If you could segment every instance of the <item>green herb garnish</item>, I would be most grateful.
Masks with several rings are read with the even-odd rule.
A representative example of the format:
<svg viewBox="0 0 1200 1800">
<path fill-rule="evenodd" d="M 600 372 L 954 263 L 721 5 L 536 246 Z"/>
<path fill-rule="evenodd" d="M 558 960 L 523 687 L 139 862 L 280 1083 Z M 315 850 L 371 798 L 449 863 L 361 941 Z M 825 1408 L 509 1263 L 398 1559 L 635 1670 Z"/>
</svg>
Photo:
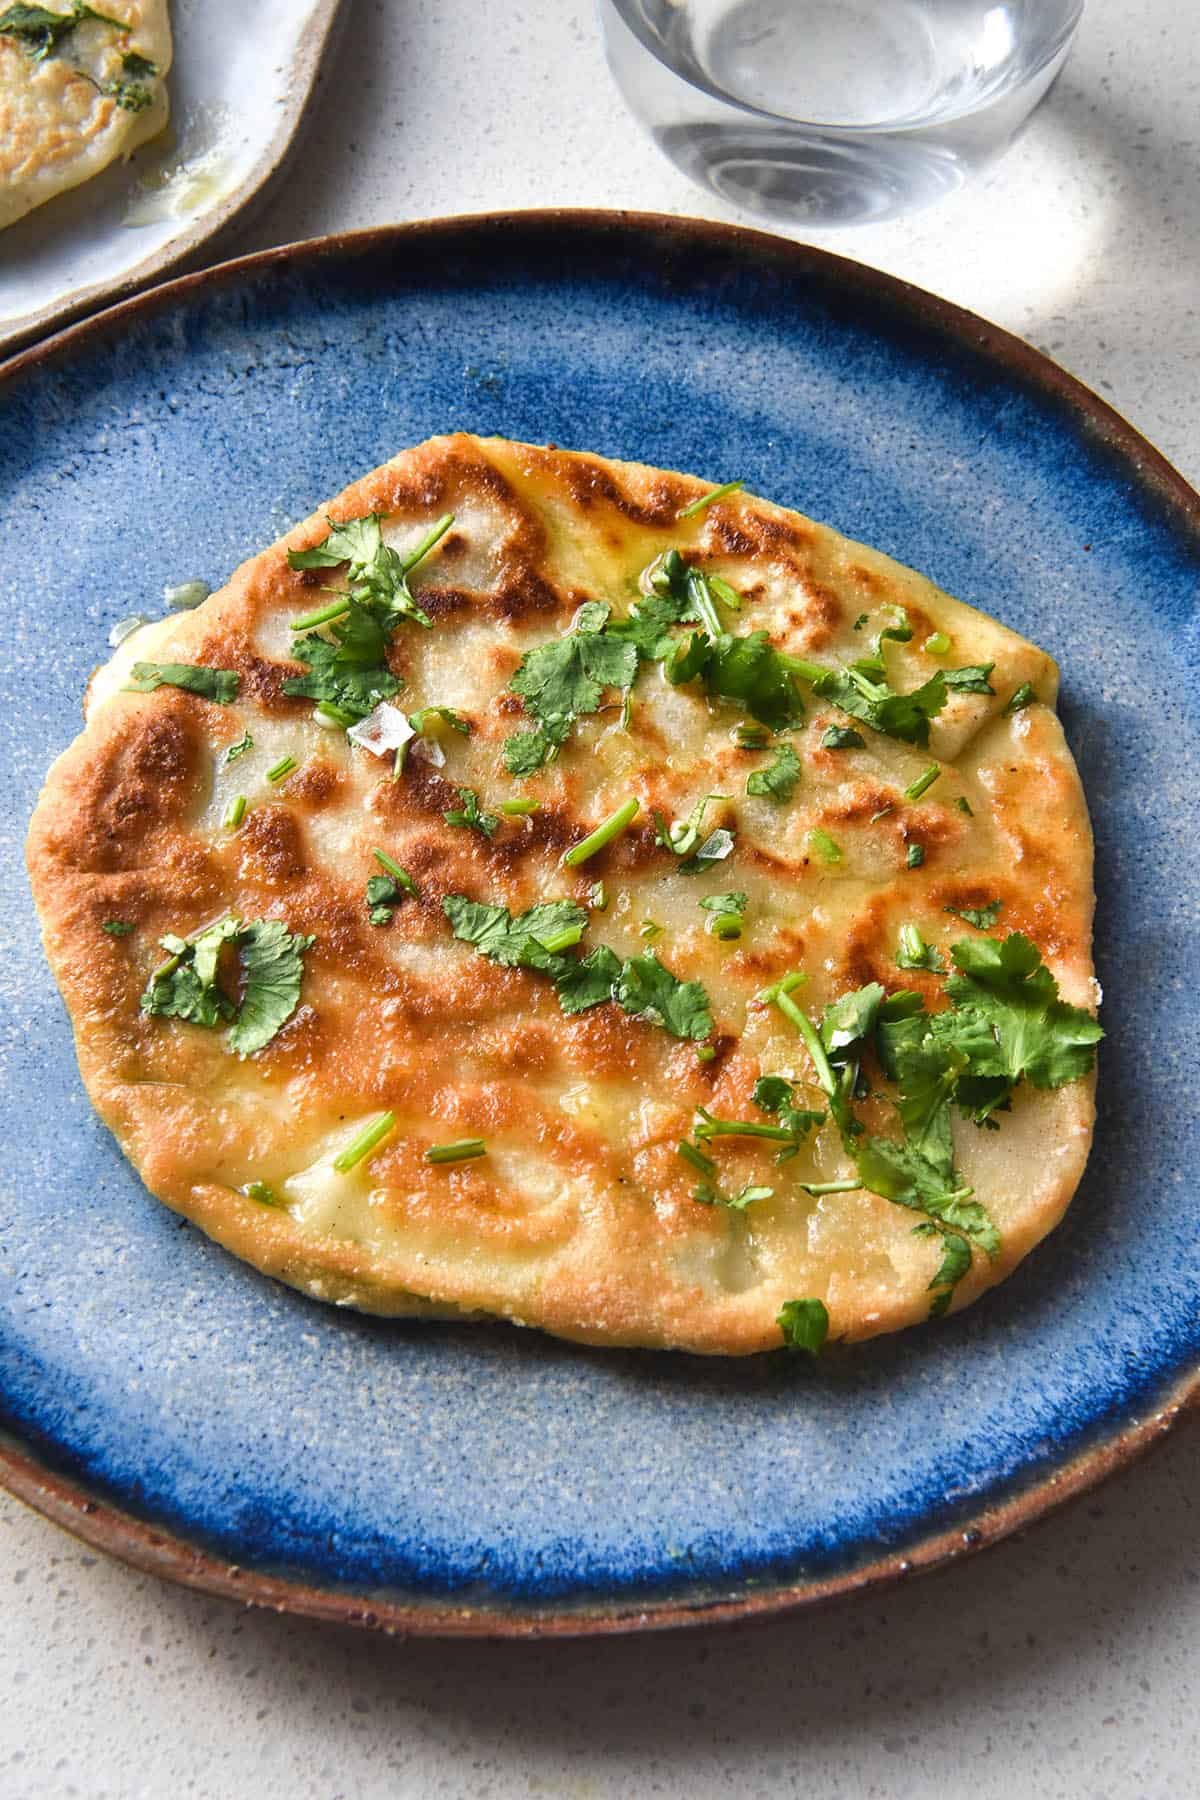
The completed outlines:
<svg viewBox="0 0 1200 1800">
<path fill-rule="evenodd" d="M 782 1333 L 784 1345 L 791 1351 L 803 1353 L 813 1357 L 818 1356 L 828 1338 L 829 1316 L 825 1304 L 818 1298 L 801 1298 L 785 1302 L 776 1320 Z"/>
<path fill-rule="evenodd" d="M 566 851 L 561 860 L 568 867 L 578 867 L 604 848 L 630 825 L 640 809 L 640 802 L 635 798 L 630 798 L 582 840 Z"/>
<path fill-rule="evenodd" d="M 133 923 L 117 919 L 110 919 L 102 922 L 102 930 L 110 936 L 116 938 L 121 938 L 132 934 L 136 928 Z"/>
<path fill-rule="evenodd" d="M 909 786 L 904 789 L 904 798 L 910 801 L 917 801 L 939 779 L 943 771 L 939 764 L 931 764 Z"/>
<path fill-rule="evenodd" d="M 170 686 L 191 692 L 220 704 L 230 704 L 237 696 L 240 678 L 236 672 L 221 670 L 201 665 L 136 662 L 132 665 L 130 681 L 125 691 L 152 692 L 163 686 Z"/>
<path fill-rule="evenodd" d="M 365 888 L 365 902 L 369 910 L 369 922 L 374 926 L 382 926 L 390 923 L 396 907 L 399 903 L 401 890 L 393 876 L 385 875 L 368 877 Z"/>
<path fill-rule="evenodd" d="M 843 861 L 843 852 L 840 845 L 827 833 L 822 828 L 811 828 L 807 834 L 807 844 L 826 864 L 835 865 Z"/>
<path fill-rule="evenodd" d="M 272 784 L 276 784 L 283 780 L 298 767 L 297 759 L 290 754 L 286 754 L 266 771 L 266 780 Z"/>
<path fill-rule="evenodd" d="M 333 1164 L 334 1169 L 344 1174 L 368 1157 L 388 1133 L 394 1128 L 396 1120 L 393 1112 L 388 1111 L 381 1114 L 361 1129 L 334 1159 Z"/>
<path fill-rule="evenodd" d="M 227 764 L 237 760 L 253 748 L 253 738 L 247 728 L 240 740 L 226 747 L 224 759 Z"/>
<path fill-rule="evenodd" d="M 1005 715 L 1011 715 L 1033 703 L 1037 698 L 1031 683 L 1027 681 L 1022 683 L 1016 688 L 1003 709 Z"/>
<path fill-rule="evenodd" d="M 537 721 L 537 729 L 508 738 L 502 755 L 507 770 L 516 777 L 530 774 L 557 755 L 577 718 L 597 711 L 606 688 L 629 689 L 638 668 L 636 647 L 605 630 L 610 609 L 595 601 L 581 608 L 575 629 L 562 638 L 538 646 L 526 653 L 508 686 L 523 699 L 526 711 Z"/>
<path fill-rule="evenodd" d="M 696 499 L 676 514 L 677 519 L 681 521 L 692 517 L 716 502 L 743 489 L 744 485 L 744 478 L 740 478 L 721 485 Z"/>
<path fill-rule="evenodd" d="M 347 590 L 344 598 L 334 605 L 293 623 L 293 630 L 304 630 L 340 616 L 355 603 L 371 611 L 381 623 L 393 625 L 403 618 L 410 618 L 429 629 L 433 622 L 415 600 L 407 577 L 432 550 L 454 523 L 454 514 L 445 514 L 429 529 L 414 549 L 404 555 L 384 543 L 380 526 L 383 514 L 370 514 L 360 518 L 339 523 L 326 519 L 331 529 L 324 542 L 306 551 L 288 551 L 289 566 L 298 571 L 347 565 Z"/>
<path fill-rule="evenodd" d="M 448 825 L 476 830 L 490 840 L 498 829 L 501 822 L 497 815 L 480 810 L 477 792 L 469 788 L 460 787 L 458 791 L 462 807 L 444 812 L 443 817 Z"/>
<path fill-rule="evenodd" d="M 425 1151 L 425 1160 L 432 1165 L 449 1164 L 481 1157 L 487 1153 L 486 1142 L 481 1138 L 465 1138 L 441 1145 L 431 1147 Z"/>
<path fill-rule="evenodd" d="M 946 966 L 936 947 L 926 943 L 918 927 L 912 924 L 901 925 L 896 960 L 897 966 L 903 969 L 921 969 L 940 974 L 946 973 Z"/>
<path fill-rule="evenodd" d="M 910 869 L 921 867 L 925 860 L 925 850 L 923 845 L 913 842 L 908 845 L 906 855 L 906 867 Z"/>
<path fill-rule="evenodd" d="M 385 870 L 402 890 L 415 898 L 419 898 L 419 890 L 411 875 L 383 851 L 374 848 L 372 852 L 375 859 Z"/>
<path fill-rule="evenodd" d="M 239 794 L 232 799 L 227 808 L 222 822 L 225 829 L 229 831 L 236 831 L 240 826 L 245 816 L 247 808 L 247 799 L 245 795 Z"/>
<path fill-rule="evenodd" d="M 62 41 L 87 19 L 109 25 L 122 32 L 130 29 L 124 22 L 101 13 L 79 0 L 72 0 L 72 11 L 66 14 L 57 13 L 39 5 L 15 4 L 8 7 L 0 17 L 0 35 L 11 35 L 21 40 L 31 61 L 38 62 L 57 52 Z"/>
<path fill-rule="evenodd" d="M 979 908 L 959 908 L 947 905 L 944 911 L 960 918 L 980 931 L 990 931 L 997 922 L 1004 905 L 1000 899 L 996 899 Z"/>
<path fill-rule="evenodd" d="M 231 1023 L 227 1041 L 230 1049 L 242 1056 L 254 1055 L 276 1035 L 298 1005 L 303 969 L 302 956 L 316 938 L 292 933 L 277 919 L 246 922 L 229 917 L 185 940 L 171 934 L 159 940 L 169 959 L 155 970 L 141 999 L 141 1009 L 151 1016 L 172 1017 L 211 1028 L 223 1020 Z M 224 944 L 235 945 L 241 965 L 241 1000 L 237 1004 L 218 982 L 219 959 Z"/>
<path fill-rule="evenodd" d="M 747 779 L 746 790 L 749 795 L 772 798 L 783 803 L 791 799 L 801 774 L 801 761 L 792 747 L 785 744 L 776 749 L 774 762 L 766 768 L 752 772 Z"/>
<path fill-rule="evenodd" d="M 738 890 L 726 893 L 707 896 L 698 901 L 698 905 L 710 914 L 707 924 L 708 931 L 722 940 L 739 940 L 743 932 L 748 901 L 747 894 Z"/>
<path fill-rule="evenodd" d="M 820 741 L 823 748 L 843 750 L 856 748 L 861 749 L 866 748 L 866 742 L 860 733 L 854 728 L 833 726 L 826 729 Z"/>
</svg>

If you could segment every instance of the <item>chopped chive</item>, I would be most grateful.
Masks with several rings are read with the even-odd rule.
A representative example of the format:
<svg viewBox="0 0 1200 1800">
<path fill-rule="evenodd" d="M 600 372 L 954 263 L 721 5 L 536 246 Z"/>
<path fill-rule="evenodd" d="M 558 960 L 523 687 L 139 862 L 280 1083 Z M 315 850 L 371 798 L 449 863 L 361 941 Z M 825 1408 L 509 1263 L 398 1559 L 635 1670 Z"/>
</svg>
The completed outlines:
<svg viewBox="0 0 1200 1800">
<path fill-rule="evenodd" d="M 235 831 L 241 824 L 246 812 L 247 804 L 246 796 L 238 794 L 230 803 L 224 816 L 223 823 L 226 830 Z"/>
<path fill-rule="evenodd" d="M 607 910 L 609 902 L 604 882 L 600 880 L 593 883 L 589 891 L 588 905 L 594 910 L 603 912 Z"/>
<path fill-rule="evenodd" d="M 718 1136 L 743 1136 L 788 1143 L 794 1142 L 795 1133 L 785 1127 L 760 1124 L 753 1122 L 715 1118 L 699 1107 L 700 1120 L 694 1127 L 696 1136 L 704 1142 Z"/>
<path fill-rule="evenodd" d="M 1022 683 L 1016 688 L 1003 709 L 1005 715 L 1012 715 L 1035 701 L 1036 697 L 1032 684 L 1027 681 Z"/>
<path fill-rule="evenodd" d="M 817 1074 L 819 1084 L 830 1100 L 838 1095 L 838 1083 L 817 1030 L 785 990 L 777 989 L 772 996 L 772 1002 L 794 1026 L 805 1043 Z"/>
<path fill-rule="evenodd" d="M 919 799 L 939 778 L 943 771 L 938 764 L 930 764 L 904 791 L 904 797 L 912 802 Z"/>
<path fill-rule="evenodd" d="M 135 927 L 132 923 L 116 919 L 109 919 L 102 922 L 102 930 L 110 936 L 116 938 L 128 936 L 134 931 Z"/>
<path fill-rule="evenodd" d="M 918 927 L 911 923 L 905 923 L 900 928 L 899 936 L 900 954 L 907 962 L 900 966 L 911 966 L 919 963 L 924 956 L 926 949 L 925 942 Z"/>
<path fill-rule="evenodd" d="M 486 1142 L 481 1138 L 466 1138 L 441 1145 L 433 1146 L 425 1151 L 425 1160 L 431 1164 L 447 1164 L 477 1158 L 486 1154 Z"/>
<path fill-rule="evenodd" d="M 896 810 L 893 804 L 888 803 L 871 816 L 868 822 L 873 824 Z"/>
<path fill-rule="evenodd" d="M 269 1184 L 262 1181 L 251 1181 L 242 1190 L 244 1195 L 259 1204 L 271 1207 L 283 1208 L 286 1204 Z"/>
<path fill-rule="evenodd" d="M 740 612 L 742 603 L 741 595 L 721 576 L 709 573 L 705 576 L 709 588 L 727 609 L 734 612 Z"/>
<path fill-rule="evenodd" d="M 586 837 L 564 853 L 560 861 L 569 866 L 576 868 L 602 849 L 629 826 L 640 810 L 640 802 L 635 798 L 630 798 Z"/>
<path fill-rule="evenodd" d="M 677 513 L 676 518 L 681 521 L 696 515 L 710 505 L 723 498 L 739 491 L 744 487 L 744 478 L 740 478 L 724 484 L 699 497 Z"/>
<path fill-rule="evenodd" d="M 334 1159 L 333 1167 L 340 1172 L 347 1172 L 366 1158 L 395 1126 L 395 1114 L 389 1111 L 380 1115 L 357 1134 Z"/>
<path fill-rule="evenodd" d="M 379 864 L 392 876 L 402 889 L 414 897 L 419 898 L 419 891 L 413 877 L 384 852 L 376 848 L 371 852 Z"/>
<path fill-rule="evenodd" d="M 837 864 L 843 860 L 843 851 L 834 839 L 820 828 L 813 828 L 807 833 L 808 844 L 827 864 Z"/>
<path fill-rule="evenodd" d="M 690 569 L 686 578 L 686 589 L 692 608 L 709 636 L 715 639 L 721 635 L 723 629 L 716 608 L 713 593 L 706 577 L 695 569 Z"/>
<path fill-rule="evenodd" d="M 744 929 L 744 915 L 732 912 L 712 913 L 707 922 L 707 930 L 719 939 L 728 941 L 740 939 Z"/>
<path fill-rule="evenodd" d="M 714 1060 L 717 1054 L 714 1045 L 704 1043 L 697 1046 L 697 1059 L 701 1062 L 710 1062 Z"/>
<path fill-rule="evenodd" d="M 802 971 L 793 971 L 785 976 L 779 981 L 759 991 L 754 998 L 759 1002 L 768 1003 L 774 1000 L 778 994 L 789 994 L 798 988 L 807 984 L 807 974 Z"/>
<path fill-rule="evenodd" d="M 770 740 L 771 733 L 764 725 L 756 723 L 743 723 L 735 727 L 732 734 L 734 742 L 741 749 L 761 749 L 766 747 Z"/>
<path fill-rule="evenodd" d="M 298 765 L 296 759 L 289 754 L 283 757 L 266 772 L 266 779 L 272 783 L 278 783 L 295 770 Z"/>
<path fill-rule="evenodd" d="M 829 673 L 828 669 L 805 659 L 790 657 L 783 657 L 782 659 L 791 673 L 795 674 L 810 682 L 816 682 Z"/>
<path fill-rule="evenodd" d="M 925 860 L 925 849 L 920 843 L 909 843 L 906 858 L 906 866 L 910 869 L 921 867 Z"/>
<path fill-rule="evenodd" d="M 302 618 L 290 621 L 290 628 L 294 633 L 316 628 L 337 618 L 349 610 L 350 602 L 348 597 L 343 596 L 329 603 L 325 606 Z"/>
<path fill-rule="evenodd" d="M 818 1183 L 799 1183 L 800 1188 L 811 1196 L 817 1197 L 828 1194 L 857 1191 L 862 1187 L 861 1181 L 847 1179 Z"/>
<path fill-rule="evenodd" d="M 968 801 L 965 796 L 957 796 L 955 803 L 956 807 L 965 815 L 969 817 L 974 817 L 973 811 Z"/>
<path fill-rule="evenodd" d="M 951 648 L 951 639 L 947 634 L 939 630 L 931 634 L 925 641 L 923 647 L 924 651 L 931 656 L 940 657 L 948 653 Z"/>
<path fill-rule="evenodd" d="M 415 547 L 401 561 L 402 570 L 406 574 L 412 571 L 429 553 L 446 533 L 454 523 L 455 514 L 446 513 L 431 527 Z"/>
<path fill-rule="evenodd" d="M 540 807 L 540 803 L 527 797 L 497 802 L 499 811 L 506 816 L 513 817 L 525 817 L 537 812 Z"/>
<path fill-rule="evenodd" d="M 678 1142 L 677 1153 L 681 1158 L 699 1173 L 708 1176 L 716 1175 L 716 1163 L 694 1144 L 687 1140 Z"/>
<path fill-rule="evenodd" d="M 344 727 L 348 727 L 358 722 L 356 715 L 343 709 L 328 701 L 321 701 L 314 706 L 314 714 L 333 723 Z"/>
<path fill-rule="evenodd" d="M 868 622 L 869 614 L 865 612 L 859 614 L 853 624 L 852 629 L 857 632 Z"/>
</svg>

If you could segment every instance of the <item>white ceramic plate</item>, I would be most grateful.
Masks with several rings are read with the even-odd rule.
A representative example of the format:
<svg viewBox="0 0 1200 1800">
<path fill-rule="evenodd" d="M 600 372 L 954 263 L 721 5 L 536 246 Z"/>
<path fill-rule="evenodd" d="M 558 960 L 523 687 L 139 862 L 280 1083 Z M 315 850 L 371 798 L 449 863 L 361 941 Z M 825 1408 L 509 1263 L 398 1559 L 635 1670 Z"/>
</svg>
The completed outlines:
<svg viewBox="0 0 1200 1800">
<path fill-rule="evenodd" d="M 331 44 L 339 0 L 171 0 L 175 53 L 169 81 L 172 120 L 164 133 L 98 177 L 47 204 L 0 234 L 0 354 L 143 285 L 183 261 L 233 218 L 281 168 L 296 138 L 307 99 Z"/>
</svg>

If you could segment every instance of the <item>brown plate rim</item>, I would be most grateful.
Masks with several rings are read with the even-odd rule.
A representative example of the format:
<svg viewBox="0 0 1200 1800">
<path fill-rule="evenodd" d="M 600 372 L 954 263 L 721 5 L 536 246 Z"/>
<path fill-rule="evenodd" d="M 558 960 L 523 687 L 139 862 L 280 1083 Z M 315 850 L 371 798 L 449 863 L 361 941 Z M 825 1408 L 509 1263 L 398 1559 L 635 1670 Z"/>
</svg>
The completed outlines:
<svg viewBox="0 0 1200 1800">
<path fill-rule="evenodd" d="M 57 1473 L 12 1439 L 0 1443 L 0 1486 L 78 1538 L 147 1573 L 244 1605 L 399 1635 L 506 1640 L 589 1636 L 735 1622 L 786 1614 L 885 1586 L 917 1573 L 944 1568 L 1022 1529 L 1134 1462 L 1184 1418 L 1200 1412 L 1200 1366 L 1181 1376 L 1152 1414 L 1094 1442 L 1014 1496 L 886 1556 L 827 1577 L 760 1588 L 730 1597 L 623 1599 L 583 1607 L 471 1606 L 323 1588 L 232 1565 L 172 1532 L 111 1505 L 78 1481 Z M 516 225 L 561 234 L 576 230 L 741 252 L 788 267 L 795 276 L 813 273 L 917 319 L 1063 404 L 1092 437 L 1116 454 L 1200 545 L 1200 494 L 1116 409 L 1032 345 L 964 309 L 887 273 L 819 248 L 733 224 L 645 212 L 549 208 L 443 217 L 317 237 L 239 257 L 181 277 L 119 302 L 0 363 L 0 386 L 38 365 L 57 362 L 88 336 L 175 304 L 197 291 L 331 257 L 363 256 L 439 238 L 502 232 Z"/>
</svg>

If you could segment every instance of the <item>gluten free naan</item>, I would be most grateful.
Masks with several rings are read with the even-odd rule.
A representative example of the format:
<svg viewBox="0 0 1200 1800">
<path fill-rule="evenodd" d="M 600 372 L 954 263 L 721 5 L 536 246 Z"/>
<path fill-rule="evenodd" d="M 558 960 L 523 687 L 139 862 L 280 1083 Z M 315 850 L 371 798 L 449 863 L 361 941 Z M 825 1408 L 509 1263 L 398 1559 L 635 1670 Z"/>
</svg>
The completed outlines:
<svg viewBox="0 0 1200 1800">
<path fill-rule="evenodd" d="M 111 0 L 94 8 L 80 0 L 55 0 L 54 6 L 8 5 L 0 0 L 0 229 L 59 194 L 86 181 L 163 130 L 168 118 L 167 78 L 173 48 L 166 0 Z"/>
<path fill-rule="evenodd" d="M 584 1342 L 733 1354 L 867 1337 L 963 1306 L 1006 1275 L 1059 1220 L 1083 1172 L 1093 1125 L 1092 847 L 1083 793 L 1054 708 L 1058 670 L 1043 651 L 884 556 L 760 498 L 636 464 L 460 434 L 402 452 L 242 568 L 196 610 L 139 631 L 91 683 L 85 732 L 52 768 L 31 828 L 28 857 L 48 955 L 66 1000 L 90 1097 L 153 1193 L 253 1265 L 319 1298 L 380 1313 L 505 1318 Z"/>
</svg>

